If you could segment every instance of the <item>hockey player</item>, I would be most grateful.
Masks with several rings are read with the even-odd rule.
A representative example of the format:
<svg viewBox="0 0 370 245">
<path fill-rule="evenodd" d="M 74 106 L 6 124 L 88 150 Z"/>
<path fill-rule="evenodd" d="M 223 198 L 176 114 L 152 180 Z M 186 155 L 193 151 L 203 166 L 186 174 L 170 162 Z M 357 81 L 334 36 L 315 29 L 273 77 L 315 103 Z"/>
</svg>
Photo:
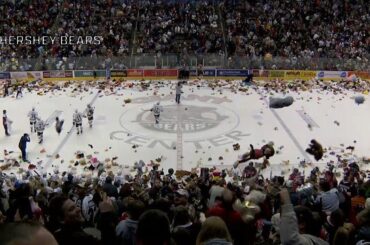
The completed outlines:
<svg viewBox="0 0 370 245">
<path fill-rule="evenodd" d="M 77 129 L 77 135 L 81 133 L 81 134 L 83 133 L 82 124 L 82 114 L 76 109 L 74 114 L 73 115 L 73 124 Z"/>
<path fill-rule="evenodd" d="M 60 134 L 61 133 L 64 122 L 64 120 L 60 120 L 59 117 L 56 117 L 55 127 L 58 134 L 59 136 Z"/>
<path fill-rule="evenodd" d="M 9 131 L 10 131 L 9 127 L 11 123 L 10 118 L 9 120 L 6 113 L 8 112 L 5 110 L 3 110 L 3 125 L 5 132 L 6 136 L 10 136 Z"/>
<path fill-rule="evenodd" d="M 86 117 L 87 116 L 88 122 L 90 129 L 92 126 L 93 120 L 94 110 L 95 108 L 93 107 L 89 104 L 88 104 L 86 109 L 85 112 Z"/>
<path fill-rule="evenodd" d="M 29 119 L 30 117 L 30 121 L 31 133 L 34 132 L 36 132 L 35 128 L 36 122 L 36 118 L 38 117 L 38 113 L 35 111 L 35 107 L 32 107 L 32 109 L 28 114 Z"/>
<path fill-rule="evenodd" d="M 18 99 L 18 95 L 19 96 L 23 97 L 22 91 L 22 87 L 23 86 L 19 85 L 17 87 L 16 99 Z"/>
<path fill-rule="evenodd" d="M 3 86 L 4 90 L 3 95 L 3 97 L 9 96 L 9 82 L 7 81 L 6 80 Z"/>
<path fill-rule="evenodd" d="M 159 122 L 160 112 L 164 111 L 163 110 L 162 106 L 160 106 L 160 102 L 157 102 L 150 111 L 152 111 L 154 115 L 156 124 L 160 123 Z"/>
<path fill-rule="evenodd" d="M 39 143 L 40 145 L 43 141 L 43 133 L 45 129 L 46 124 L 45 123 L 45 122 L 38 117 L 36 121 L 36 130 L 39 141 Z"/>
<path fill-rule="evenodd" d="M 182 87 L 182 83 L 183 82 L 179 81 L 176 86 L 175 91 L 176 89 L 176 95 L 175 100 L 177 104 L 180 104 L 180 99 L 182 92 L 183 94 Z"/>
</svg>

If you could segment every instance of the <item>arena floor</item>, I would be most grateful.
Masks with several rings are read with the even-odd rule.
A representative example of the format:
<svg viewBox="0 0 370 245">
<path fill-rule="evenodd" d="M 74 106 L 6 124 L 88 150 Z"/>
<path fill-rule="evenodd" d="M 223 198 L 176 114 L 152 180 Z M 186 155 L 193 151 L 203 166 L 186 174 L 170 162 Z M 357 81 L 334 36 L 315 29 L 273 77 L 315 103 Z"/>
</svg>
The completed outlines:
<svg viewBox="0 0 370 245">
<path fill-rule="evenodd" d="M 356 94 L 352 92 L 340 94 L 324 91 L 289 93 L 296 99 L 292 106 L 281 109 L 268 109 L 268 96 L 284 96 L 280 94 L 268 94 L 260 89 L 250 89 L 246 92 L 233 92 L 227 88 L 213 90 L 205 86 L 185 85 L 180 106 L 175 103 L 174 87 L 175 81 L 169 81 L 155 85 L 144 91 L 135 86 L 131 88 L 119 88 L 112 92 L 100 92 L 96 88 L 81 92 L 70 89 L 41 93 L 41 91 L 25 92 L 23 97 L 19 99 L 12 97 L 1 98 L 1 109 L 8 110 L 8 117 L 13 120 L 11 136 L 7 138 L 4 133 L 0 138 L 0 150 L 14 153 L 2 155 L 1 159 L 15 158 L 19 160 L 20 154 L 18 143 L 21 136 L 30 130 L 27 114 L 34 105 L 43 120 L 47 120 L 50 124 L 45 130 L 43 144 L 38 144 L 37 134 L 31 134 L 31 141 L 27 147 L 29 161 L 37 166 L 36 171 L 41 173 L 50 172 L 54 170 L 81 172 L 90 164 L 74 166 L 77 151 L 83 152 L 85 156 L 90 155 L 110 165 L 112 158 L 116 159 L 110 169 L 116 171 L 121 168 L 125 171 L 131 171 L 135 161 L 143 160 L 147 163 L 160 158 L 160 168 L 189 169 L 202 166 L 223 168 L 231 166 L 240 155 L 249 150 L 249 144 L 253 144 L 255 148 L 272 141 L 277 152 L 270 160 L 271 166 L 263 172 L 264 176 L 287 174 L 294 167 L 302 167 L 299 162 L 304 161 L 323 167 L 331 160 L 335 160 L 337 153 L 349 158 L 354 156 L 360 158 L 370 156 L 370 129 L 369 125 L 370 105 L 367 101 L 361 105 L 357 105 L 353 98 Z M 72 115 L 75 109 L 83 111 L 90 102 L 95 108 L 95 119 L 93 128 L 88 127 L 86 117 L 83 122 L 84 130 L 83 135 L 77 135 L 72 125 Z M 323 159 L 318 163 L 304 151 L 312 138 L 318 140 L 327 150 Z M 154 122 L 154 118 L 149 109 L 159 100 L 164 110 L 157 126 Z M 63 132 L 59 135 L 55 132 L 54 119 L 57 114 L 65 120 Z M 5 172 L 18 174 L 18 167 L 10 167 Z M 240 143 L 240 150 L 235 152 L 232 146 L 236 143 Z M 355 146 L 355 151 L 346 150 L 347 146 Z M 28 163 L 21 163 L 21 168 L 27 169 Z M 125 103 L 124 99 L 131 99 L 131 103 Z"/>
</svg>

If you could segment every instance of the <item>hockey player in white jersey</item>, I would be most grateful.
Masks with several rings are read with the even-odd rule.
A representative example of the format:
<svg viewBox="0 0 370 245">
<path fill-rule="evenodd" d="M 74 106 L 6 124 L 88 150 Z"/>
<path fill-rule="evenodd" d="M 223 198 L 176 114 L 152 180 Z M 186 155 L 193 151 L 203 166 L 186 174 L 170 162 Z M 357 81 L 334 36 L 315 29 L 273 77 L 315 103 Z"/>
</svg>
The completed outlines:
<svg viewBox="0 0 370 245">
<path fill-rule="evenodd" d="M 39 141 L 39 143 L 40 145 L 43 141 L 43 133 L 45 129 L 46 124 L 45 123 L 45 122 L 38 117 L 36 119 L 36 125 L 35 127 Z"/>
<path fill-rule="evenodd" d="M 156 124 L 160 123 L 159 122 L 160 113 L 163 111 L 163 107 L 160 104 L 160 102 L 157 102 L 150 111 L 152 111 L 154 115 Z"/>
<path fill-rule="evenodd" d="M 32 109 L 28 114 L 29 119 L 30 121 L 31 133 L 36 132 L 35 128 L 36 124 L 36 122 L 38 115 L 37 110 L 36 112 L 35 107 L 32 107 Z"/>
<path fill-rule="evenodd" d="M 88 103 L 86 110 L 85 109 L 85 114 L 88 120 L 89 127 L 91 128 L 93 123 L 93 119 L 94 111 L 95 108 L 93 107 L 89 104 Z"/>
<path fill-rule="evenodd" d="M 76 109 L 73 115 L 73 125 L 76 127 L 77 131 L 77 135 L 81 133 L 81 135 L 83 131 L 82 126 L 82 119 L 83 115 Z"/>
</svg>

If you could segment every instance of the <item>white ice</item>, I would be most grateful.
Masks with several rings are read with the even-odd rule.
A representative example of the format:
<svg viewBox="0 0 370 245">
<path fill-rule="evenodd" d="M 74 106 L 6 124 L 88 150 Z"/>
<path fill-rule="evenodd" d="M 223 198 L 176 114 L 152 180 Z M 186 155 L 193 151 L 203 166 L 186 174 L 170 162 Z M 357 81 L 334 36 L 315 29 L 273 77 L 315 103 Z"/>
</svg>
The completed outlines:
<svg viewBox="0 0 370 245">
<path fill-rule="evenodd" d="M 267 104 L 269 94 L 262 91 L 262 95 L 251 89 L 246 93 L 242 92 L 233 93 L 228 88 L 220 91 L 206 87 L 184 86 L 180 105 L 176 105 L 174 91 L 170 86 L 165 85 L 142 92 L 137 88 L 116 88 L 115 94 L 107 95 L 103 92 L 99 94 L 96 88 L 80 93 L 67 89 L 63 91 L 49 92 L 41 96 L 34 92 L 25 92 L 20 100 L 13 97 L 0 98 L 2 109 L 6 109 L 8 116 L 13 122 L 11 136 L 7 138 L 3 130 L 0 139 L 1 159 L 12 157 L 19 158 L 18 141 L 25 132 L 31 135 L 31 141 L 27 146 L 28 159 L 37 166 L 37 171 L 42 173 L 51 172 L 57 168 L 61 171 L 71 171 L 70 161 L 75 161 L 75 151 L 83 151 L 85 156 L 91 154 L 103 162 L 107 158 L 117 157 L 118 166 L 112 169 L 122 168 L 128 171 L 136 161 L 143 160 L 147 163 L 162 156 L 161 168 L 181 168 L 187 170 L 196 167 L 209 167 L 216 166 L 220 168 L 230 167 L 241 154 L 249 150 L 249 144 L 253 144 L 255 149 L 272 140 L 278 153 L 270 159 L 271 166 L 262 172 L 266 176 L 287 173 L 294 167 L 299 167 L 300 161 L 312 162 L 314 166 L 325 167 L 328 162 L 336 159 L 328 152 L 351 153 L 344 147 L 355 146 L 354 154 L 359 158 L 369 156 L 370 144 L 370 105 L 368 101 L 361 105 L 355 104 L 353 97 L 357 93 L 349 92 L 335 95 L 331 92 L 322 91 L 291 93 L 295 100 L 292 106 L 272 111 Z M 54 123 L 48 126 L 44 133 L 44 142 L 39 144 L 35 133 L 31 134 L 27 115 L 33 105 L 44 121 L 57 110 L 63 111 L 59 117 L 65 120 L 64 128 L 60 136 L 56 133 Z M 87 118 L 83 119 L 84 133 L 78 136 L 72 126 L 72 115 L 75 109 L 83 111 L 88 103 L 93 102 L 95 109 L 93 128 L 88 127 Z M 324 158 L 317 162 L 304 151 L 307 147 L 311 139 L 316 139 L 326 148 L 333 149 L 327 151 Z M 149 110 L 159 99 L 164 109 L 158 126 L 154 125 L 154 117 Z M 177 127 L 182 124 L 182 164 L 176 156 L 181 154 Z M 317 124 L 310 128 L 297 111 L 300 110 Z M 234 151 L 232 145 L 238 142 L 242 148 L 238 151 Z M 81 173 L 84 168 L 78 165 L 74 171 Z M 7 156 L 3 155 L 4 150 L 15 152 Z M 11 168 L 5 172 L 17 173 L 17 169 Z M 53 158 L 53 153 L 59 153 L 60 159 Z M 21 162 L 21 167 L 26 169 L 29 164 Z M 132 99 L 132 103 L 123 103 L 126 98 Z M 205 123 L 209 129 L 201 130 Z M 152 95 L 155 90 L 160 97 Z M 134 144 L 140 147 L 133 149 Z M 87 144 L 93 145 L 92 150 Z M 310 167 L 305 170 L 307 175 Z M 224 160 L 218 160 L 221 155 Z M 46 152 L 40 153 L 43 148 Z M 340 122 L 338 126 L 334 121 Z"/>
</svg>

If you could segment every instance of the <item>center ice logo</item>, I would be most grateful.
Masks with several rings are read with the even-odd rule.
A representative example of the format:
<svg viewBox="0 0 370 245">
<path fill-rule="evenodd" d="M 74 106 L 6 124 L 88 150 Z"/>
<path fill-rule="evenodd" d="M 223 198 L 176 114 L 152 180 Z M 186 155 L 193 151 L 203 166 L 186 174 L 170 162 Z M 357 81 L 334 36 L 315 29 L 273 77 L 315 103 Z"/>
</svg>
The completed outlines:
<svg viewBox="0 0 370 245">
<path fill-rule="evenodd" d="M 231 102 L 229 99 L 210 96 L 191 95 L 184 96 L 182 105 L 177 105 L 172 102 L 174 96 L 170 95 L 159 98 L 155 96 L 143 97 L 133 99 L 132 103 L 138 105 L 124 111 L 120 117 L 119 122 L 123 130 L 114 131 L 110 133 L 110 139 L 122 141 L 128 144 L 143 146 L 150 148 L 160 146 L 168 149 L 172 149 L 177 145 L 178 133 L 181 132 L 183 142 L 188 145 L 192 145 L 197 149 L 201 149 L 210 144 L 216 147 L 231 144 L 251 134 L 238 130 L 240 120 L 238 114 L 232 109 L 220 104 Z M 150 109 L 160 98 L 163 111 L 160 115 L 159 123 L 155 125 L 155 120 L 153 114 Z"/>
<path fill-rule="evenodd" d="M 169 133 L 176 133 L 180 126 L 183 133 L 191 133 L 203 131 L 212 129 L 218 126 L 225 120 L 230 116 L 222 115 L 218 112 L 217 108 L 211 107 L 203 107 L 190 105 L 188 106 L 168 105 L 163 107 L 163 111 L 161 114 L 159 123 L 155 125 L 152 112 L 148 111 L 144 111 L 138 114 L 134 123 L 137 123 L 146 129 L 151 130 L 159 131 Z"/>
</svg>

